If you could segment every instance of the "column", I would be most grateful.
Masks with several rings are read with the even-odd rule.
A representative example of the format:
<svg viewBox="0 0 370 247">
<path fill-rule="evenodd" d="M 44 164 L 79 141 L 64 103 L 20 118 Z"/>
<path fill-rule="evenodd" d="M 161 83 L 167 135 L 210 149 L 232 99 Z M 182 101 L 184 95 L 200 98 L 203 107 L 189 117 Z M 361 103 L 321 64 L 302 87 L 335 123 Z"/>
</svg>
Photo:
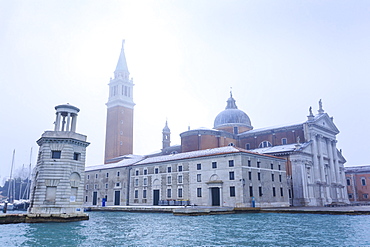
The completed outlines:
<svg viewBox="0 0 370 247">
<path fill-rule="evenodd" d="M 333 157 L 332 145 L 331 144 L 332 140 L 328 139 L 326 139 L 326 141 L 328 152 L 329 163 L 331 176 L 330 175 L 331 179 L 331 182 L 336 183 L 336 177 L 334 164 Z"/>
<path fill-rule="evenodd" d="M 319 182 L 321 181 L 320 177 L 319 164 L 317 150 L 317 145 L 316 136 L 314 133 L 314 137 L 312 139 L 313 142 L 312 143 L 313 161 L 314 173 L 313 171 L 314 182 Z"/>
<path fill-rule="evenodd" d="M 69 111 L 67 114 L 67 120 L 66 131 L 70 131 L 70 126 L 71 118 L 71 114 Z"/>
<path fill-rule="evenodd" d="M 71 131 L 74 132 L 76 131 L 76 127 L 77 115 L 73 114 L 72 117 L 72 126 Z"/>
<path fill-rule="evenodd" d="M 65 116 L 62 115 L 62 126 L 61 131 L 64 131 L 66 121 L 65 120 Z"/>
<path fill-rule="evenodd" d="M 60 125 L 60 114 L 58 111 L 56 114 L 56 119 L 54 125 L 55 123 L 55 127 L 54 131 L 59 131 Z"/>
<path fill-rule="evenodd" d="M 338 141 L 334 140 L 332 142 L 332 147 L 334 162 L 335 171 L 337 186 L 343 185 L 341 180 L 339 164 L 337 152 L 336 143 Z M 342 200 L 343 198 L 343 188 L 337 187 L 337 191 L 339 195 L 338 196 L 338 200 Z"/>
</svg>

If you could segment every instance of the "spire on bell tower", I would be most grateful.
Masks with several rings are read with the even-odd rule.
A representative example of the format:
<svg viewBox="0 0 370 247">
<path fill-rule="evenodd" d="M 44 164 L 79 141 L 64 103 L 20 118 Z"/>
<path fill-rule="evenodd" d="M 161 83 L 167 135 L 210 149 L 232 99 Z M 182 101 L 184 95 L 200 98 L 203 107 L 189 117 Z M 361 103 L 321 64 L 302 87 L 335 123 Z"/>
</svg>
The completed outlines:
<svg viewBox="0 0 370 247">
<path fill-rule="evenodd" d="M 116 78 L 121 78 L 128 79 L 129 77 L 129 73 L 125 56 L 124 49 L 125 40 L 123 40 L 122 43 L 121 51 L 114 74 L 116 80 Z"/>
<path fill-rule="evenodd" d="M 168 147 L 170 147 L 170 142 L 171 144 L 170 138 L 170 134 L 171 134 L 170 130 L 168 126 L 167 119 L 165 125 L 165 126 L 162 131 L 162 149 L 164 149 Z"/>
</svg>

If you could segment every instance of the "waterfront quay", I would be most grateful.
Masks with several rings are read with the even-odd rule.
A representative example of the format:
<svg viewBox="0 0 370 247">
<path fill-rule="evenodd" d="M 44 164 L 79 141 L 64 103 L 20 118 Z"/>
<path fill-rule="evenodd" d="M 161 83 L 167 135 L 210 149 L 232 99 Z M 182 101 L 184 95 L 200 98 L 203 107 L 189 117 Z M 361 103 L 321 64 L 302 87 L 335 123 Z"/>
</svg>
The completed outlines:
<svg viewBox="0 0 370 247">
<path fill-rule="evenodd" d="M 89 207 L 87 211 L 122 211 L 129 212 L 172 213 L 175 215 L 187 215 L 191 216 L 200 215 L 226 214 L 243 213 L 289 213 L 320 214 L 352 215 L 370 215 L 370 206 L 353 206 L 331 207 L 292 207 L 270 208 L 262 208 L 254 207 L 244 208 L 222 207 L 193 206 L 124 206 L 108 206 L 106 207 Z"/>
</svg>

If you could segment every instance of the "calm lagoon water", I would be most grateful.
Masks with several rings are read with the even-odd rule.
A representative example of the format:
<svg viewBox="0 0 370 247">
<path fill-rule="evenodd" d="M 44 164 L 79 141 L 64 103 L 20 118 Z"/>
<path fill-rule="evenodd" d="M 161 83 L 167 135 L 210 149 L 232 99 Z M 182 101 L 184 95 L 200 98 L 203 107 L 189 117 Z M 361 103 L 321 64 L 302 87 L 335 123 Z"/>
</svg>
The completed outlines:
<svg viewBox="0 0 370 247">
<path fill-rule="evenodd" d="M 66 223 L 48 223 L 0 225 L 0 246 L 370 246 L 370 216 L 323 215 L 259 213 L 224 215 L 200 216 L 175 216 L 171 214 L 151 213 L 103 212 L 90 212 L 90 220 L 86 221 Z"/>
</svg>

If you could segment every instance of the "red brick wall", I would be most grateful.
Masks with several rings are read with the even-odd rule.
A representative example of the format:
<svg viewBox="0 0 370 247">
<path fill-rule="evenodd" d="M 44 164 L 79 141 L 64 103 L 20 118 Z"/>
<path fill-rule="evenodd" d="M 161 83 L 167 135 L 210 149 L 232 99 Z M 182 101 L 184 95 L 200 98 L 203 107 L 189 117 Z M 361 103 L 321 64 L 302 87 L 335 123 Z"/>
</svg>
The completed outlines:
<svg viewBox="0 0 370 247">
<path fill-rule="evenodd" d="M 109 159 L 124 155 L 133 153 L 133 109 L 128 108 L 121 106 L 116 106 L 107 109 L 106 137 L 105 150 L 105 163 Z"/>
</svg>

